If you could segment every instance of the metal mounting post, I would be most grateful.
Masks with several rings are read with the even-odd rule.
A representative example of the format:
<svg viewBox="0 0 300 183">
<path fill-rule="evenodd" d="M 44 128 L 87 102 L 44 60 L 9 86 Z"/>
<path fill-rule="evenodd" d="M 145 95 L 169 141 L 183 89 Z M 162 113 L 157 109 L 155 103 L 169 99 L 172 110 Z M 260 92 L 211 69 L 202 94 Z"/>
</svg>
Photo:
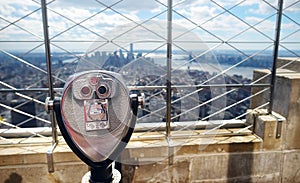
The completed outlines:
<svg viewBox="0 0 300 183">
<path fill-rule="evenodd" d="M 49 95 L 50 99 L 47 100 L 52 101 L 54 100 L 54 94 L 52 76 L 52 69 L 51 58 L 50 45 L 48 29 L 48 22 L 47 13 L 46 0 L 41 0 L 42 19 L 43 21 L 44 41 L 46 58 L 46 62 L 48 75 L 48 79 Z M 53 111 L 49 111 L 49 117 L 51 122 L 52 132 L 52 144 L 50 148 L 47 152 L 47 156 L 48 170 L 50 172 L 54 172 L 53 159 L 53 152 L 58 142 L 57 137 L 57 124 L 55 119 L 55 115 Z"/>
<path fill-rule="evenodd" d="M 168 19 L 167 26 L 167 69 L 166 88 L 167 92 L 166 103 L 166 136 L 169 138 L 171 126 L 170 128 L 171 120 L 171 97 L 172 91 L 171 82 L 171 78 L 172 60 L 172 0 L 168 0 L 168 14 L 167 21 Z"/>
<path fill-rule="evenodd" d="M 276 33 L 274 43 L 273 60 L 272 72 L 270 81 L 271 83 L 270 101 L 268 112 L 270 114 L 272 113 L 273 109 L 274 92 L 275 88 L 276 74 L 277 63 L 278 53 L 280 41 L 281 22 L 282 18 L 283 4 L 283 0 L 278 0 L 278 9 L 277 14 L 276 29 Z"/>
</svg>

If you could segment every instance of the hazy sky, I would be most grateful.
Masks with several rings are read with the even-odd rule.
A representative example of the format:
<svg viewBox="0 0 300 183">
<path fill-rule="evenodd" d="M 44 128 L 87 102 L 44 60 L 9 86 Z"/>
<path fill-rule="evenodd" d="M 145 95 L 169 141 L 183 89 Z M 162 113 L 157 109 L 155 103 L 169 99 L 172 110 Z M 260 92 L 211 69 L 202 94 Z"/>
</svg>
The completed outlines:
<svg viewBox="0 0 300 183">
<path fill-rule="evenodd" d="M 50 39 L 57 46 L 53 46 L 52 50 L 62 51 L 62 48 L 71 51 L 84 51 L 88 49 L 92 41 L 98 40 L 100 45 L 107 41 L 116 40 L 125 42 L 131 39 L 134 41 L 154 39 L 156 37 L 158 42 L 164 42 L 166 37 L 166 32 L 161 32 L 157 29 L 165 29 L 167 24 L 166 19 L 167 15 L 166 0 L 155 1 L 151 0 L 126 0 L 122 1 L 112 0 L 97 1 L 87 0 L 59 0 L 55 1 L 49 1 L 48 11 Z M 260 44 L 261 49 L 269 45 L 274 37 L 277 1 L 273 0 L 269 0 L 265 2 L 260 0 L 250 0 L 244 1 L 234 0 L 220 1 L 194 0 L 178 1 L 174 1 L 173 23 L 184 29 L 178 28 L 173 36 L 174 40 L 182 41 L 185 37 L 185 32 L 190 31 L 193 35 L 197 35 L 199 39 L 208 42 L 208 47 L 214 46 L 217 42 L 228 41 L 235 45 L 239 42 L 267 42 Z M 26 50 L 34 49 L 39 50 L 43 49 L 42 43 L 43 39 L 42 19 L 39 0 L 34 1 L 30 0 L 2 0 L 0 3 L 0 41 L 0 49 L 11 50 L 17 49 Z M 283 21 L 281 38 L 286 42 L 300 40 L 300 2 L 293 0 L 285 0 Z M 144 22 L 140 28 L 144 32 L 142 37 L 137 38 L 130 29 L 132 29 L 138 24 Z M 256 49 L 258 45 L 252 44 L 245 45 L 240 44 L 241 49 Z M 290 49 L 299 48 L 299 45 L 289 44 Z M 153 22 L 160 22 L 161 26 L 153 26 Z M 221 46 L 220 49 L 226 49 L 226 46 Z M 10 41 L 26 41 L 16 43 Z M 159 34 L 153 37 L 153 32 Z M 229 12 L 221 8 L 227 8 Z M 255 26 L 255 28 L 249 28 L 249 26 Z M 64 43 L 63 41 L 74 41 Z M 197 24 L 201 27 L 196 28 Z"/>
</svg>

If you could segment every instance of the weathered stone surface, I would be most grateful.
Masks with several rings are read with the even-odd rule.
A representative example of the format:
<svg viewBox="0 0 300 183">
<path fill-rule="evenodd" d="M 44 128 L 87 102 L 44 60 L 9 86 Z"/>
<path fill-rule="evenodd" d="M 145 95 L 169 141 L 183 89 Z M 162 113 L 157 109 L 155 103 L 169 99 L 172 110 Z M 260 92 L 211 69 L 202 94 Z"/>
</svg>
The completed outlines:
<svg viewBox="0 0 300 183">
<path fill-rule="evenodd" d="M 294 71 L 300 72 L 300 58 L 297 58 L 293 57 L 295 58 L 278 58 L 277 61 L 277 68 L 284 67 L 286 69 L 288 69 Z M 292 62 L 292 64 L 288 64 L 290 63 Z"/>
<path fill-rule="evenodd" d="M 285 183 L 285 182 L 292 183 L 299 183 L 300 181 L 300 150 L 296 150 L 298 151 L 288 151 L 284 153 L 283 164 L 282 182 Z"/>
<path fill-rule="evenodd" d="M 286 149 L 300 149 L 300 114 L 300 74 L 298 79 L 297 77 L 297 80 L 293 80 L 291 84 L 292 84 L 292 88 L 290 94 L 291 98 L 290 99 L 289 110 L 287 120 L 288 118 L 287 123 L 285 135 L 285 141 Z"/>
<path fill-rule="evenodd" d="M 38 183 L 76 183 L 76 182 L 80 183 L 83 175 L 88 171 L 87 166 L 82 163 L 71 163 L 67 164 L 56 164 L 55 167 L 56 171 L 52 174 L 48 173 L 47 164 L 25 165 L 21 165 L 4 167 L 0 167 L 0 182 L 7 183 L 19 183 L 23 182 Z"/>
<path fill-rule="evenodd" d="M 269 90 L 262 92 L 260 92 L 266 88 L 258 87 L 254 87 L 250 89 L 252 94 L 256 94 L 256 96 L 251 98 L 250 103 L 250 109 L 254 109 L 260 106 L 265 104 L 270 97 L 270 92 Z M 266 75 L 270 75 L 271 72 L 269 70 L 265 69 L 258 69 L 253 71 L 253 82 L 255 82 L 257 84 L 265 84 L 270 82 L 270 78 L 267 76 L 266 78 Z M 261 94 L 258 94 L 259 93 Z"/>
<path fill-rule="evenodd" d="M 199 180 L 215 179 L 226 178 L 227 176 L 228 155 L 228 154 L 217 155 L 215 154 L 214 156 L 210 155 L 193 157 L 191 163 L 192 161 L 191 170 L 191 179 L 192 181 Z M 224 167 L 221 170 L 220 167 Z"/>
<path fill-rule="evenodd" d="M 58 145 L 53 154 L 54 159 L 54 163 L 55 173 L 48 173 L 48 167 L 47 162 L 46 153 L 50 146 L 50 144 L 39 144 L 37 145 L 31 144 L 25 146 L 21 144 L 19 145 L 9 146 L 5 147 L 1 146 L 0 151 L 0 182 L 7 183 L 17 183 L 21 182 L 40 183 L 40 182 L 47 183 L 65 183 L 81 182 L 81 178 L 88 170 L 87 166 L 76 157 L 71 151 L 66 144 L 62 143 Z"/>
<path fill-rule="evenodd" d="M 276 150 L 277 148 L 279 151 L 282 147 L 282 137 L 277 138 L 276 135 L 277 135 L 277 131 L 280 128 L 281 131 L 285 131 L 283 130 L 285 123 L 286 123 L 284 118 L 282 117 L 280 117 L 282 121 L 278 122 L 278 118 L 272 115 L 258 115 L 257 117 L 254 131 L 255 133 L 256 134 L 263 139 L 263 148 L 266 150 Z"/>
<path fill-rule="evenodd" d="M 283 148 L 288 149 L 300 149 L 300 141 L 297 139 L 300 139 L 300 114 L 299 116 L 300 110 L 300 73 L 295 68 L 294 71 L 285 69 L 278 69 L 277 71 L 275 87 L 273 104 L 273 110 L 286 118 L 286 123 L 283 124 L 283 132 L 282 130 L 283 136 L 282 135 L 283 143 Z M 251 108 L 257 107 L 267 102 L 268 102 L 269 95 L 268 92 L 264 92 L 264 93 L 255 97 L 251 101 Z M 254 73 L 254 80 L 255 80 L 269 73 L 269 71 L 265 70 L 256 70 Z M 263 89 L 259 88 L 254 88 L 252 91 L 253 94 Z M 263 83 L 267 83 L 269 78 L 267 77 L 259 82 Z"/>
<path fill-rule="evenodd" d="M 167 161 L 153 163 L 136 166 L 124 165 L 122 169 L 123 177 L 123 181 L 126 182 L 130 182 L 132 181 L 138 183 L 153 183 L 162 182 L 160 183 L 166 182 L 183 183 L 190 182 L 189 177 L 190 168 L 190 163 L 188 159 L 176 159 L 173 163 L 172 165 L 169 165 Z M 131 176 L 128 175 L 130 174 Z"/>
<path fill-rule="evenodd" d="M 192 161 L 191 172 L 191 180 L 196 182 L 200 182 L 204 180 L 213 180 L 216 182 L 221 182 L 228 179 L 230 183 L 231 182 L 243 182 L 247 180 L 255 179 L 259 177 L 269 177 L 268 180 L 269 181 L 279 180 L 280 170 L 280 153 L 265 153 L 230 153 L 214 155 L 200 156 L 194 157 Z"/>
</svg>

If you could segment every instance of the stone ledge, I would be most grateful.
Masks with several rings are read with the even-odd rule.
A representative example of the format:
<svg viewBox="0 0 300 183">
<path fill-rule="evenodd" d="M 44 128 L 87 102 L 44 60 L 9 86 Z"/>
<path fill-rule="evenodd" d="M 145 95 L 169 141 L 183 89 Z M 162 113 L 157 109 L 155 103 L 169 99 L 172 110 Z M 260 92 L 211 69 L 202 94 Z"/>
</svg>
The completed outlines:
<svg viewBox="0 0 300 183">
<path fill-rule="evenodd" d="M 187 131 L 171 136 L 168 141 L 163 133 L 154 132 L 150 132 L 146 134 L 135 133 L 124 151 L 121 156 L 122 160 L 127 163 L 132 163 L 133 160 L 136 164 L 136 161 L 142 162 L 147 161 L 159 161 L 167 158 L 171 156 L 192 156 L 195 154 L 211 153 L 238 152 L 260 151 L 262 146 L 262 140 L 257 136 L 253 134 L 247 129 L 244 133 L 233 135 L 234 134 L 242 129 L 218 129 L 216 134 L 200 135 L 198 134 L 202 134 L 206 131 L 204 130 Z M 192 135 L 197 134 L 199 135 Z"/>
<path fill-rule="evenodd" d="M 298 72 L 300 72 L 300 58 L 294 57 L 288 57 L 290 58 L 284 57 L 286 58 L 278 58 L 277 63 L 277 67 L 284 67 L 286 69 L 292 70 Z M 288 64 L 291 63 L 293 64 Z"/>
<path fill-rule="evenodd" d="M 121 156 L 122 160 L 132 164 L 122 166 L 123 175 L 124 180 L 131 180 L 134 182 L 149 182 L 154 181 L 167 182 L 171 180 L 182 182 L 221 182 L 250 180 L 261 182 L 278 182 L 281 176 L 280 169 L 280 160 L 285 153 L 288 158 L 288 152 L 270 150 L 264 151 L 262 145 L 262 139 L 248 131 L 239 134 L 240 129 L 219 129 L 217 134 L 201 135 L 206 130 L 196 130 L 192 133 L 187 131 L 173 134 L 172 142 L 173 146 L 169 146 L 170 142 L 165 137 L 163 133 L 134 133 L 126 149 Z M 50 148 L 51 143 L 39 144 L 22 144 L 6 146 L 7 147 L 0 146 L 0 183 L 8 180 L 15 176 L 21 177 L 24 182 L 78 182 L 87 170 L 87 166 L 77 158 L 61 138 L 59 145 L 55 149 L 54 154 L 54 164 L 55 172 L 50 175 L 47 171 L 46 151 Z M 288 173 L 291 171 L 285 169 L 286 179 L 293 175 L 298 173 L 296 172 Z M 170 166 L 168 157 L 172 158 L 173 164 Z M 294 158 L 300 153 L 294 153 Z M 38 181 L 34 178 L 38 176 Z M 39 139 L 32 139 L 35 141 Z"/>
<path fill-rule="evenodd" d="M 146 162 L 136 165 L 123 165 L 122 170 L 123 174 L 122 175 L 126 182 L 204 182 L 213 182 L 217 183 L 234 182 L 256 182 L 269 183 L 278 182 L 281 178 L 281 167 L 282 151 L 261 151 L 257 152 L 213 153 L 196 154 L 193 156 L 175 156 L 172 164 L 169 164 L 168 159 L 155 162 Z"/>
<path fill-rule="evenodd" d="M 177 155 L 182 155 L 200 153 L 229 152 L 234 152 L 255 151 L 260 150 L 261 139 L 257 136 L 252 134 L 248 131 L 240 135 L 229 135 L 241 129 L 219 129 L 216 134 L 199 135 L 206 131 L 204 130 L 187 131 L 173 134 L 172 142 L 172 146 Z M 24 144 L 8 145 L 0 145 L 0 166 L 16 165 L 21 164 L 23 165 L 28 164 L 47 164 L 46 153 L 52 144 L 50 143 L 35 144 L 40 138 L 37 137 L 29 139 L 34 143 L 32 144 L 28 143 Z M 130 154 L 130 158 L 141 158 L 141 156 L 145 158 L 150 157 L 167 157 L 168 155 L 169 143 L 163 133 L 153 132 L 143 133 L 134 133 L 131 140 L 128 144 L 124 153 L 128 158 L 128 153 Z M 60 136 L 60 141 L 53 153 L 54 158 L 54 162 L 80 162 L 80 160 L 69 148 L 62 138 Z M 14 139 L 17 141 L 21 139 Z"/>
</svg>

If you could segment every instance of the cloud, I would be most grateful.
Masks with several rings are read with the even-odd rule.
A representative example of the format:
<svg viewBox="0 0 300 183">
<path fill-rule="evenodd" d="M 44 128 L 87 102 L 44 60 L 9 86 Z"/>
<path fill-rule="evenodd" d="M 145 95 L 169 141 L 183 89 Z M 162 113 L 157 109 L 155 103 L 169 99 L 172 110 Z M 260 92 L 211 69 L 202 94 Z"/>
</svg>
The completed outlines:
<svg viewBox="0 0 300 183">
<path fill-rule="evenodd" d="M 265 2 L 256 0 L 252 0 L 254 1 L 246 1 L 248 5 L 253 5 L 255 4 L 259 7 L 256 9 L 251 9 L 251 12 L 262 14 L 268 14 L 273 12 L 273 13 L 277 11 L 276 9 L 278 8 L 278 1 L 276 0 L 269 0 Z M 299 1 L 291 0 L 286 0 L 282 2 L 284 3 L 283 6 L 284 12 L 288 13 L 292 12 L 294 13 L 299 12 L 300 8 L 300 3 Z"/>
<path fill-rule="evenodd" d="M 285 8 L 287 9 L 284 11 L 289 12 L 293 12 L 295 13 L 300 11 L 300 1 L 297 1 L 295 4 L 295 1 L 290 0 L 286 0 L 284 5 L 284 9 Z"/>
<path fill-rule="evenodd" d="M 109 7 L 111 7 L 116 10 L 124 11 L 151 10 L 156 8 L 160 5 L 156 2 L 147 0 L 148 1 L 128 0 L 123 1 L 117 0 L 103 0 L 99 1 L 89 0 L 81 1 L 83 0 L 57 0 L 50 6 L 61 7 L 69 8 L 71 7 L 80 8 L 99 9 Z"/>
<path fill-rule="evenodd" d="M 154 1 L 149 1 L 126 0 L 118 2 L 118 0 L 101 0 L 107 7 L 117 3 L 116 5 L 112 6 L 112 10 L 93 0 L 88 0 L 84 1 L 80 0 L 57 0 L 49 5 L 48 15 L 50 38 L 62 32 L 65 32 L 53 40 L 94 40 L 99 38 L 96 34 L 108 36 L 114 28 L 124 25 L 130 25 L 135 26 L 136 24 L 130 21 L 142 22 L 149 17 L 154 16 L 162 11 L 166 10 L 166 7 Z M 208 0 L 174 0 L 173 5 L 179 4 L 174 8 L 177 12 L 190 19 L 207 30 L 221 37 L 225 40 L 247 28 L 247 25 L 227 13 L 225 13 L 213 19 L 212 18 L 224 11 L 215 4 Z M 0 16 L 12 22 L 40 7 L 38 3 L 26 0 L 10 0 L 8 1 L 0 1 Z M 271 12 L 277 13 L 271 6 L 264 2 L 259 0 L 252 0 L 250 1 L 244 1 L 236 10 L 247 10 L 244 12 L 234 11 L 236 14 L 252 25 L 261 20 L 262 17 Z M 41 17 L 42 17 L 40 10 L 15 24 L 22 27 L 33 33 L 42 37 L 43 33 Z M 38 39 L 12 25 L 10 27 L 0 32 L 0 38 L 3 40 L 11 40 Z M 188 30 L 194 28 L 194 24 L 173 12 L 173 20 L 175 24 L 181 25 Z M 274 25 L 275 19 L 273 18 L 257 26 L 261 30 L 263 30 L 273 38 Z M 300 6 L 300 2 L 286 9 L 285 13 L 294 13 L 299 16 Z M 240 2 L 240 0 L 235 0 L 221 1 L 221 0 L 216 3 L 229 8 Z M 163 20 L 166 24 L 166 13 L 153 20 Z M 0 29 L 8 25 L 8 23 L 0 19 Z M 285 7 L 287 7 L 296 1 L 291 0 L 285 0 Z M 277 0 L 267 0 L 272 5 L 277 7 Z M 201 39 L 211 39 L 212 36 L 203 35 L 201 31 Z M 67 17 L 67 19 L 51 11 L 51 9 Z M 295 25 L 286 24 L 282 26 L 290 27 L 295 29 Z M 76 24 L 84 21 L 81 25 L 91 30 L 90 31 Z M 160 0 L 163 4 L 167 4 L 167 0 Z M 150 23 L 145 25 L 151 30 Z M 66 30 L 74 26 L 75 27 L 67 31 Z M 99 10 L 104 12 L 98 14 Z M 67 20 L 71 18 L 74 22 Z M 255 30 L 248 30 L 253 32 Z M 90 19 L 86 20 L 89 16 Z"/>
<path fill-rule="evenodd" d="M 51 32 L 52 37 L 62 32 L 67 30 L 68 31 L 54 39 L 57 40 L 61 39 L 64 40 L 86 40 L 93 39 L 97 38 L 96 34 L 102 35 L 107 32 L 108 32 L 117 26 L 130 23 L 129 19 L 136 21 L 139 21 L 139 17 L 131 11 L 129 14 L 122 14 L 125 16 L 111 12 L 103 12 L 98 14 L 94 12 L 85 9 L 81 9 L 74 7 L 68 9 L 62 8 L 55 8 L 54 10 L 67 17 L 68 19 L 64 18 L 57 14 L 53 13 L 54 12 L 49 13 L 49 24 Z M 80 25 L 76 25 L 76 23 L 80 23 Z M 70 28 L 73 27 L 72 29 L 66 30 Z M 73 22 L 67 19 L 73 20 Z"/>
<path fill-rule="evenodd" d="M 30 14 L 33 11 L 39 8 L 35 3 L 30 3 L 26 4 L 26 1 L 19 1 L 13 0 L 11 1 L 1 1 L 0 6 L 0 18 L 1 16 L 0 31 L 1 29 L 0 35 L 2 40 L 17 40 L 15 41 L 24 40 L 39 40 L 38 36 L 43 37 L 42 22 L 40 11 Z M 20 18 L 26 16 L 26 17 L 22 19 Z"/>
<path fill-rule="evenodd" d="M 9 16 L 13 13 L 17 12 L 16 11 L 16 8 L 7 4 L 4 4 L 0 5 L 0 15 L 4 17 Z"/>
</svg>

